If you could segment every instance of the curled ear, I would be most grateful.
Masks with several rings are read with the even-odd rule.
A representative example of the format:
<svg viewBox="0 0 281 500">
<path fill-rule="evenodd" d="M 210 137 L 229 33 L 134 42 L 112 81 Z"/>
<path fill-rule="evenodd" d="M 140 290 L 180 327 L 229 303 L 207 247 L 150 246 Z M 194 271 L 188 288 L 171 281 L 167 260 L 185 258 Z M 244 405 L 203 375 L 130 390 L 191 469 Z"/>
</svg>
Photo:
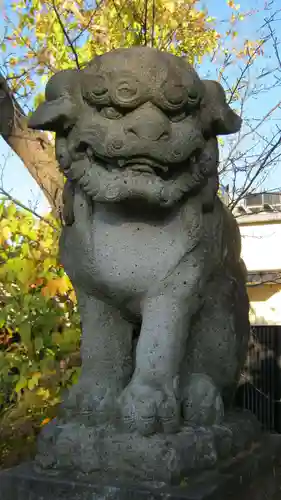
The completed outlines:
<svg viewBox="0 0 281 500">
<path fill-rule="evenodd" d="M 28 125 L 30 128 L 38 130 L 45 130 L 57 132 L 61 128 L 63 128 L 64 124 L 67 120 L 73 113 L 74 104 L 66 97 L 61 97 L 53 101 L 46 101 L 39 105 L 29 120 Z"/>
<path fill-rule="evenodd" d="M 217 81 L 202 80 L 205 88 L 205 94 L 201 105 L 202 107 L 202 118 L 201 116 L 203 127 L 207 124 L 207 128 L 215 135 L 225 135 L 238 132 L 241 128 L 242 120 L 230 107 L 226 101 L 226 96 L 223 88 Z"/>
<path fill-rule="evenodd" d="M 28 122 L 28 126 L 33 129 L 40 130 L 58 131 L 61 129 L 66 127 L 74 117 L 77 104 L 77 98 L 79 101 L 79 92 L 80 88 L 79 81 L 79 74 L 77 70 L 64 70 L 53 75 L 47 84 L 45 91 L 45 102 L 39 105 L 38 107 L 31 116 Z"/>
</svg>

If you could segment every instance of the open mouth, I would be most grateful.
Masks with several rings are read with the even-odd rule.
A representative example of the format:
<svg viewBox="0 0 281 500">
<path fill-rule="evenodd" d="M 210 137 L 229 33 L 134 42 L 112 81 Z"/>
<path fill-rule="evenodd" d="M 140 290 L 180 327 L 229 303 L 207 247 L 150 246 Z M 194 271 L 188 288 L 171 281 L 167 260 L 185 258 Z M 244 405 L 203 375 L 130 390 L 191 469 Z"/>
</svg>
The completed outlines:
<svg viewBox="0 0 281 500">
<path fill-rule="evenodd" d="M 107 170 L 111 171 L 117 169 L 128 170 L 132 172 L 155 176 L 155 175 L 165 180 L 176 177 L 189 167 L 198 162 L 201 154 L 202 150 L 198 148 L 194 150 L 190 156 L 185 161 L 178 163 L 171 163 L 170 165 L 161 163 L 151 158 L 143 156 L 132 156 L 129 158 L 107 158 L 99 156 L 89 145 L 86 149 L 86 153 L 90 161 L 95 162 Z"/>
<path fill-rule="evenodd" d="M 129 169 L 132 171 L 146 173 L 151 175 L 155 175 L 163 176 L 163 174 L 167 174 L 169 169 L 168 165 L 162 165 L 155 161 L 149 158 L 143 157 L 131 157 L 130 159 L 122 160 L 121 159 L 117 161 L 119 168 Z"/>
<path fill-rule="evenodd" d="M 150 174 L 151 175 L 156 175 L 160 177 L 164 180 L 175 177 L 181 173 L 181 172 L 199 161 L 202 152 L 200 148 L 193 151 L 191 156 L 184 161 L 179 163 L 174 163 L 169 165 L 160 163 L 150 158 L 144 157 L 131 157 L 130 159 L 122 160 L 121 159 L 117 161 L 119 169 L 120 168 L 130 169 L 132 171 Z"/>
</svg>

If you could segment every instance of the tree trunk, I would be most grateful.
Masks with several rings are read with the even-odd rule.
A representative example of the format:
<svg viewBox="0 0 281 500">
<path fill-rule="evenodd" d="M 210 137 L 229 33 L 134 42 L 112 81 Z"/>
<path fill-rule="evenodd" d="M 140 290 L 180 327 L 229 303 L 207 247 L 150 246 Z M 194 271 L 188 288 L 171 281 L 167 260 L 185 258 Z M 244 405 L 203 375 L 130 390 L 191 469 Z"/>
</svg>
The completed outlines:
<svg viewBox="0 0 281 500">
<path fill-rule="evenodd" d="M 0 133 L 6 142 L 21 159 L 32 176 L 44 193 L 55 215 L 59 215 L 61 208 L 61 201 L 63 182 L 63 176 L 59 171 L 55 157 L 54 148 L 48 138 L 46 133 L 34 131 L 27 127 L 27 117 L 12 94 L 4 77 L 0 73 Z"/>
</svg>

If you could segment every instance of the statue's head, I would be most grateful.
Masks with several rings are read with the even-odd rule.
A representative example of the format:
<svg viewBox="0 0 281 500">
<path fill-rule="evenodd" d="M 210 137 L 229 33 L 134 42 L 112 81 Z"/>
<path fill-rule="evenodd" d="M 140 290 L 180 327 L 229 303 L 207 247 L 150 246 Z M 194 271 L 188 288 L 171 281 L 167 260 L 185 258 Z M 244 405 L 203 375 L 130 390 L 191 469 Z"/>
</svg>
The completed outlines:
<svg viewBox="0 0 281 500">
<path fill-rule="evenodd" d="M 128 49 L 119 49 L 94 58 L 85 69 L 61 71 L 52 77 L 46 87 L 46 99 L 31 116 L 29 127 L 56 132 L 56 155 L 62 170 L 69 179 L 79 182 L 88 195 L 100 201 L 118 201 L 131 196 L 142 197 L 142 191 L 149 190 L 151 199 L 159 200 L 160 192 L 166 183 L 171 183 L 192 168 L 199 161 L 208 141 L 220 134 L 229 134 L 239 131 L 242 121 L 230 108 L 226 102 L 224 90 L 217 82 L 200 80 L 196 72 L 184 59 L 146 47 L 135 47 Z"/>
</svg>

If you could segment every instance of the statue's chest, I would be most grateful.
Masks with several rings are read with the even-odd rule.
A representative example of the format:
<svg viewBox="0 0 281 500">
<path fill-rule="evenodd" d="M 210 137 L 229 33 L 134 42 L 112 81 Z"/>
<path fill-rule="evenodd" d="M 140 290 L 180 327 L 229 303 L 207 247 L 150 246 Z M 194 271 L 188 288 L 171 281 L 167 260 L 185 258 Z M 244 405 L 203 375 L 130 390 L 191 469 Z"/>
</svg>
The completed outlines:
<svg viewBox="0 0 281 500">
<path fill-rule="evenodd" d="M 191 214 L 190 223 L 180 214 L 165 220 L 158 219 L 147 222 L 148 217 L 132 217 L 127 213 L 118 213 L 103 208 L 95 210 L 90 219 L 82 223 L 75 222 L 74 225 L 64 230 L 61 242 L 61 258 L 67 272 L 75 285 L 118 297 L 122 301 L 136 293 L 143 293 L 174 270 L 183 257 L 187 255 L 198 241 L 200 230 L 200 218 L 198 219 L 195 211 Z"/>
<path fill-rule="evenodd" d="M 165 276 L 167 272 L 179 262 L 186 250 L 185 236 L 178 220 L 170 224 L 153 224 L 124 220 L 118 220 L 114 223 L 110 220 L 101 219 L 97 213 L 92 224 L 94 267 L 96 271 L 96 277 L 114 285 L 121 284 L 125 288 L 140 289 L 147 288 L 154 280 Z"/>
</svg>

